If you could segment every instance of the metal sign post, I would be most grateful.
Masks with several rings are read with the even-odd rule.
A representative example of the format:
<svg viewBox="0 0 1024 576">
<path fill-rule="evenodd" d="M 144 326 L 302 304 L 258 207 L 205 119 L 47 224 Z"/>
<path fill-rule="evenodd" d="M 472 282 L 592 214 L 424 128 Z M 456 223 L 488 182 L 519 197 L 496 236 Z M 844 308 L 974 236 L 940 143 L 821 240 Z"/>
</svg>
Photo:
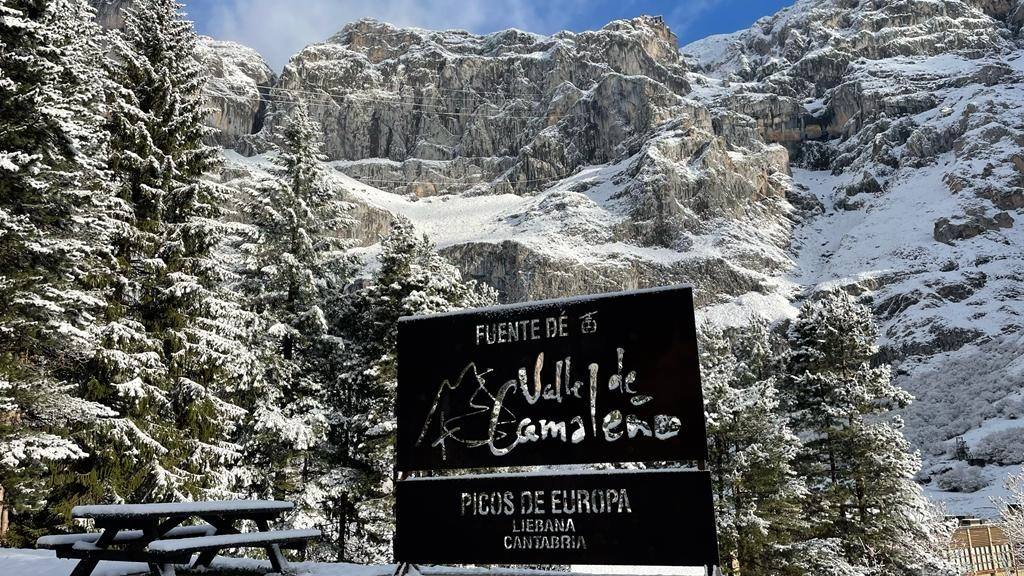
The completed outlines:
<svg viewBox="0 0 1024 576">
<path fill-rule="evenodd" d="M 401 572 L 409 563 L 452 564 L 625 564 L 718 566 L 710 474 L 699 470 L 545 470 L 537 473 L 408 478 L 400 475 L 414 471 L 625 462 L 690 462 L 707 460 L 707 448 L 691 288 L 679 286 L 402 318 L 399 322 L 396 471 L 396 520 L 395 553 Z"/>
</svg>

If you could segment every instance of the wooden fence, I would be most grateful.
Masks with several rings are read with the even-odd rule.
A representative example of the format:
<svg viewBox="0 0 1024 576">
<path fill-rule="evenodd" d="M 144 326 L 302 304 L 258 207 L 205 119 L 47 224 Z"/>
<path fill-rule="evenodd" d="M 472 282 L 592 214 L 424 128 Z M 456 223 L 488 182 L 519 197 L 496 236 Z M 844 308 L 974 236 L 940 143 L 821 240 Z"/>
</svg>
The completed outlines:
<svg viewBox="0 0 1024 576">
<path fill-rule="evenodd" d="M 960 573 L 975 576 L 1024 576 L 1024 566 L 1018 565 L 1013 549 L 1007 537 L 998 524 L 985 524 L 975 521 L 959 526 L 954 533 L 946 557 L 959 569 Z"/>
</svg>

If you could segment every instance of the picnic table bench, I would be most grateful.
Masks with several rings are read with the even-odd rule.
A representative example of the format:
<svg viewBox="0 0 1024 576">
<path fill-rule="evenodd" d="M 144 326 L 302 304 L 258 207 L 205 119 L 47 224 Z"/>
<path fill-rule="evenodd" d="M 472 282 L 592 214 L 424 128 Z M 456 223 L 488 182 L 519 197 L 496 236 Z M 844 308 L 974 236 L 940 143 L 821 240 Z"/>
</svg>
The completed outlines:
<svg viewBox="0 0 1024 576">
<path fill-rule="evenodd" d="M 192 567 L 208 567 L 219 552 L 225 548 L 258 547 L 266 550 L 273 569 L 278 572 L 287 568 L 287 563 L 281 552 L 281 548 L 303 548 L 309 540 L 321 537 L 319 530 L 270 530 L 270 522 L 294 507 L 291 502 L 250 500 L 220 501 L 122 505 L 97 505 L 77 506 L 71 511 L 74 518 L 92 519 L 100 532 L 43 536 L 37 540 L 37 548 L 53 549 L 58 557 L 80 559 L 70 576 L 89 576 L 100 561 L 109 560 L 147 563 L 152 574 L 159 576 L 174 576 L 176 564 L 189 564 L 194 554 L 199 553 Z M 259 531 L 242 533 L 235 523 L 244 520 L 254 521 Z M 197 525 L 182 525 L 192 519 L 202 520 Z"/>
</svg>

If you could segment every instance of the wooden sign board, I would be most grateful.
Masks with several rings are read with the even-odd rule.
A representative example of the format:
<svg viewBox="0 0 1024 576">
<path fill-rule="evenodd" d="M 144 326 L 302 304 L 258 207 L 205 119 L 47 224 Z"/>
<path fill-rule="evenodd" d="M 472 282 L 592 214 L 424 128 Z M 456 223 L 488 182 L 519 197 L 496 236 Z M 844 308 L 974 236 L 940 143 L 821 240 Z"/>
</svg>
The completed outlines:
<svg viewBox="0 0 1024 576">
<path fill-rule="evenodd" d="M 400 319 L 398 332 L 397 467 L 398 471 L 580 463 L 705 460 L 707 450 L 691 288 L 679 286 L 538 302 Z"/>
<path fill-rule="evenodd" d="M 397 513 L 395 556 L 400 562 L 432 564 L 605 564 L 713 566 L 718 564 L 716 536 L 710 477 L 707 472 L 676 470 L 622 470 L 585 472 L 413 478 L 396 483 Z"/>
</svg>

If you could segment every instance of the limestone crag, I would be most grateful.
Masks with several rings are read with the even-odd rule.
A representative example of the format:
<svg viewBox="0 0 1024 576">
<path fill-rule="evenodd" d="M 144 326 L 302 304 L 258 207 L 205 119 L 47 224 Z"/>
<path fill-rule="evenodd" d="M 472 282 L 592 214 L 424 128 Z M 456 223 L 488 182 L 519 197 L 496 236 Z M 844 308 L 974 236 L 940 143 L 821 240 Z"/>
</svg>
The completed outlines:
<svg viewBox="0 0 1024 576">
<path fill-rule="evenodd" d="M 123 11 L 131 6 L 132 0 L 90 0 L 96 11 L 96 21 L 103 27 L 107 29 L 120 29 L 124 23 Z"/>
<path fill-rule="evenodd" d="M 788 154 L 782 146 L 766 144 L 748 115 L 713 109 L 689 96 L 688 70 L 672 33 L 660 18 L 643 17 L 610 23 L 599 31 L 542 36 L 511 30 L 480 36 L 458 31 L 438 32 L 399 28 L 369 19 L 351 23 L 325 42 L 308 46 L 293 57 L 271 89 L 262 130 L 236 139 L 234 146 L 246 154 L 261 153 L 274 136 L 278 120 L 298 101 L 304 101 L 323 126 L 326 153 L 349 200 L 378 224 L 358 227 L 357 242 L 373 245 L 383 213 L 404 214 L 432 235 L 439 246 L 465 273 L 497 286 L 505 302 L 626 287 L 691 281 L 701 287 L 701 303 L 722 303 L 747 292 L 768 293 L 778 289 L 765 284 L 766 272 L 783 270 L 789 263 Z M 438 223 L 457 210 L 485 213 L 495 203 L 509 203 L 509 209 L 482 220 L 473 213 L 474 233 L 458 231 L 462 222 Z M 258 168 L 264 160 L 260 155 L 250 163 Z M 214 78 L 229 76 L 215 69 Z"/>
<path fill-rule="evenodd" d="M 208 78 L 203 93 L 206 108 L 211 111 L 207 118 L 207 124 L 219 131 L 208 138 L 208 143 L 230 148 L 253 152 L 265 143 L 261 141 L 251 142 L 251 135 L 262 130 L 267 101 L 273 98 L 269 89 L 276 80 L 275 74 L 265 60 L 253 49 L 234 42 L 221 41 L 201 35 L 197 44 L 196 55 L 207 70 Z M 96 20 L 106 30 L 118 30 L 124 25 L 124 11 L 131 8 L 133 0 L 89 0 L 96 11 Z"/>
<path fill-rule="evenodd" d="M 505 300 L 512 302 L 561 297 L 565 295 L 609 292 L 684 283 L 695 286 L 695 302 L 699 307 L 721 302 L 723 297 L 736 296 L 761 289 L 758 279 L 738 268 L 723 264 L 719 259 L 691 259 L 665 264 L 646 259 L 620 255 L 604 260 L 595 271 L 594 265 L 569 258 L 552 257 L 518 242 L 504 241 L 499 243 L 487 242 L 464 243 L 444 248 L 439 252 L 458 264 L 465 276 L 489 283 L 499 290 Z"/>
<path fill-rule="evenodd" d="M 198 56 L 210 74 L 204 89 L 204 98 L 207 109 L 211 110 L 206 123 L 219 131 L 213 135 L 213 142 L 227 148 L 238 148 L 248 136 L 261 130 L 270 88 L 275 80 L 275 75 L 269 66 L 255 50 L 233 42 L 219 41 L 202 36 L 197 50 Z"/>
<path fill-rule="evenodd" d="M 277 84 L 279 97 L 307 100 L 325 129 L 326 153 L 332 160 L 390 159 L 399 162 L 479 159 L 480 178 L 462 182 L 461 188 L 439 176 L 435 188 L 461 192 L 481 182 L 522 193 L 536 190 L 557 177 L 564 177 L 580 166 L 605 161 L 622 152 L 622 142 L 644 133 L 674 115 L 688 89 L 685 65 L 677 49 L 677 40 L 660 18 L 643 17 L 610 24 L 599 31 L 541 36 L 510 29 L 481 37 L 461 31 L 436 32 L 398 28 L 368 19 L 349 24 L 326 42 L 306 47 L 291 59 Z M 273 132 L 273 109 L 266 132 Z M 512 162 L 493 162 L 497 158 L 512 158 Z M 420 181 L 435 182 L 428 173 Z"/>
<path fill-rule="evenodd" d="M 913 114 L 930 107 L 927 96 L 894 98 L 891 93 L 884 98 L 862 87 L 850 73 L 865 62 L 956 53 L 971 57 L 1011 50 L 1013 43 L 1011 30 L 973 3 L 959 0 L 801 0 L 793 6 L 756 22 L 749 30 L 699 41 L 685 48 L 699 66 L 739 87 L 717 96 L 730 101 L 726 104 L 755 118 L 767 140 L 798 146 L 797 141 L 842 135 L 841 131 L 859 127 L 871 117 Z M 993 14 L 1008 17 L 1008 11 L 989 8 Z"/>
</svg>

